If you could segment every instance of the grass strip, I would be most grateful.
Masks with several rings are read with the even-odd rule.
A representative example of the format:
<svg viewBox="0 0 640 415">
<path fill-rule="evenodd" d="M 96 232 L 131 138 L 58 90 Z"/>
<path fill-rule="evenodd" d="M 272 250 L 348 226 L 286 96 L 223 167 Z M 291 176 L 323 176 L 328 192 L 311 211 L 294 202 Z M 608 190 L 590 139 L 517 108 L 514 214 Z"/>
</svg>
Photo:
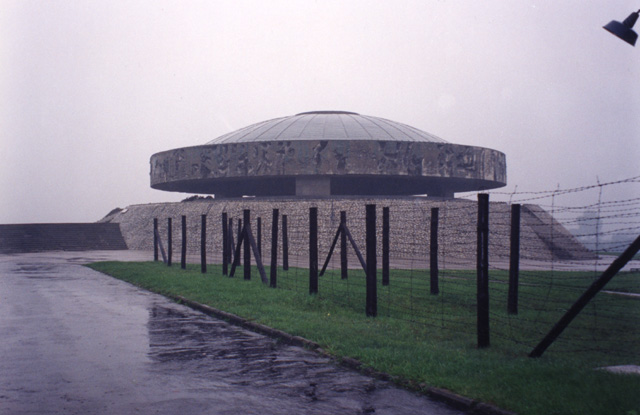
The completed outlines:
<svg viewBox="0 0 640 415">
<path fill-rule="evenodd" d="M 308 296 L 305 270 L 292 270 L 281 274 L 280 285 L 289 289 L 272 289 L 262 284 L 258 277 L 249 281 L 221 276 L 221 266 L 211 265 L 207 274 L 201 274 L 199 265 L 188 265 L 187 270 L 167 267 L 161 263 L 102 262 L 88 265 L 94 269 L 160 294 L 184 297 L 315 342 L 334 356 L 355 358 L 372 369 L 452 392 L 522 414 L 613 414 L 636 415 L 640 412 L 640 376 L 612 374 L 596 368 L 611 364 L 640 364 L 638 352 L 610 357 L 605 349 L 595 350 L 589 345 L 593 337 L 580 332 L 568 333 L 579 337 L 579 342 L 564 350 L 562 345 L 551 349 L 540 359 L 526 357 L 529 350 L 527 331 L 539 332 L 539 321 L 553 322 L 563 310 L 525 310 L 522 318 L 509 317 L 509 336 L 497 334 L 490 348 L 479 350 L 474 345 L 473 325 L 465 315 L 474 315 L 469 306 L 474 281 L 463 272 L 450 274 L 451 289 L 444 283 L 442 296 L 407 300 L 398 296 L 389 298 L 388 302 L 433 303 L 433 308 L 414 307 L 419 314 L 438 311 L 440 317 L 455 318 L 455 314 L 464 315 L 459 322 L 471 335 L 445 329 L 437 325 L 429 325 L 401 316 L 405 306 L 397 308 L 390 306 L 376 318 L 366 318 L 358 273 L 350 273 L 348 283 L 329 274 L 321 278 L 320 295 Z M 524 298 L 553 300 L 556 305 L 565 292 L 569 304 L 586 282 L 567 272 L 561 290 L 550 291 L 548 286 L 528 285 L 533 294 Z M 619 333 L 621 338 L 610 341 L 637 342 L 640 300 L 628 300 L 623 308 L 622 327 L 635 326 L 635 330 Z M 394 293 L 411 284 L 405 279 L 414 277 L 397 272 L 392 277 Z M 627 289 L 629 284 L 637 286 L 637 274 L 619 282 Z M 514 331 L 523 333 L 524 342 L 513 342 Z M 505 276 L 494 272 L 491 278 L 498 281 Z M 491 317 L 499 319 L 507 315 L 498 311 Z M 385 302 L 383 290 L 379 295 Z"/>
</svg>

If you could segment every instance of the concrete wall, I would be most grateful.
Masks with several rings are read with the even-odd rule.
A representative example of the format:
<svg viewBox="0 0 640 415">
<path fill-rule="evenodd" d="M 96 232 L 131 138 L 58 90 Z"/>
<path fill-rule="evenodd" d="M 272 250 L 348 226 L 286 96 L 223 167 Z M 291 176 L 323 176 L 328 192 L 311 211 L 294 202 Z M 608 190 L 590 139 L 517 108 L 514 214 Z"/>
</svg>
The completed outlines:
<svg viewBox="0 0 640 415">
<path fill-rule="evenodd" d="M 34 224 L 10 224 L 0 225 L 0 253 L 18 253 L 52 251 L 116 250 L 121 250 L 127 248 L 117 223 L 38 223 Z"/>
</svg>

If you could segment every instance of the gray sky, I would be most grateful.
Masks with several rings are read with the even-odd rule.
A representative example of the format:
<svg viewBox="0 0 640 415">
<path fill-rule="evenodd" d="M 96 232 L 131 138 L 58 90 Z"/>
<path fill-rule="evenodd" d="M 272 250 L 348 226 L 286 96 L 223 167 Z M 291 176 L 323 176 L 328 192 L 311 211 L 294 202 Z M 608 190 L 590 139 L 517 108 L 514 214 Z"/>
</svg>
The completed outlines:
<svg viewBox="0 0 640 415">
<path fill-rule="evenodd" d="M 154 190 L 149 187 L 149 158 L 154 152 L 203 143 L 228 132 L 267 119 L 313 110 L 346 110 L 402 122 L 436 135 L 452 143 L 489 147 L 507 154 L 508 184 L 504 191 L 534 191 L 576 187 L 640 176 L 640 52 L 600 28 L 610 20 L 621 20 L 640 7 L 638 0 L 553 0 L 287 1 L 0 0 L 0 223 L 95 221 L 114 208 L 140 203 L 181 200 L 188 195 Z M 638 197 L 621 192 L 612 198 Z"/>
</svg>

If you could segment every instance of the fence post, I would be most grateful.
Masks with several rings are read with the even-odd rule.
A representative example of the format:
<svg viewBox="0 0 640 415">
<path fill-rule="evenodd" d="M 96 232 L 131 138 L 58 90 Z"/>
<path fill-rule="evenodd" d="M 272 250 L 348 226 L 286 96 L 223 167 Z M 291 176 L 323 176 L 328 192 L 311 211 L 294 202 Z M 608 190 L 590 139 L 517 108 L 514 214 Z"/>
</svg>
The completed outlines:
<svg viewBox="0 0 640 415">
<path fill-rule="evenodd" d="M 438 254 L 438 236 L 439 214 L 439 208 L 435 207 L 431 209 L 430 238 L 430 292 L 433 296 L 439 294 L 439 277 Z"/>
<path fill-rule="evenodd" d="M 182 269 L 186 269 L 186 265 L 187 243 L 187 237 L 186 220 L 186 216 L 182 214 L 182 237 L 181 258 L 181 267 Z"/>
<path fill-rule="evenodd" d="M 242 219 L 237 219 L 237 239 L 235 243 L 236 244 L 234 252 L 234 259 L 233 263 L 234 263 L 236 267 L 240 265 L 240 255 L 242 252 L 242 246 L 240 242 L 242 237 Z M 235 254 L 238 253 L 238 255 Z"/>
<path fill-rule="evenodd" d="M 376 205 L 372 204 L 366 206 L 366 315 L 372 317 L 377 316 L 377 272 L 376 249 Z"/>
<path fill-rule="evenodd" d="M 601 275 L 580 297 L 562 317 L 545 337 L 532 351 L 528 357 L 540 357 L 544 352 L 556 339 L 597 293 L 601 291 L 604 287 L 640 250 L 640 235 L 625 250 L 620 256 L 615 259 Z"/>
<path fill-rule="evenodd" d="M 289 269 L 288 254 L 288 238 L 287 219 L 287 215 L 282 215 L 282 234 L 283 256 L 283 270 L 286 271 Z"/>
<path fill-rule="evenodd" d="M 341 246 L 340 245 L 341 259 L 341 279 L 346 280 L 348 277 L 348 269 L 347 246 L 346 223 L 346 211 L 340 211 L 340 226 L 342 227 L 342 231 L 340 236 L 340 240 Z"/>
<path fill-rule="evenodd" d="M 201 217 L 201 271 L 203 274 L 207 272 L 206 257 L 206 221 L 207 215 L 203 214 Z"/>
<path fill-rule="evenodd" d="M 383 207 L 383 217 L 382 240 L 382 286 L 389 286 L 389 266 L 390 244 L 390 220 L 389 207 Z"/>
<path fill-rule="evenodd" d="M 154 237 L 153 241 L 154 251 L 154 261 L 156 262 L 159 260 L 158 255 L 158 219 L 154 217 L 153 224 L 153 231 Z"/>
<path fill-rule="evenodd" d="M 222 216 L 222 275 L 228 275 L 228 262 L 229 250 L 227 220 L 227 213 L 223 211 Z"/>
<path fill-rule="evenodd" d="M 171 266 L 172 264 L 172 219 L 173 218 L 169 217 L 167 222 L 168 226 L 168 232 L 167 230 L 168 238 L 168 244 L 167 251 L 168 249 L 167 255 L 168 259 L 167 262 L 167 266 Z"/>
<path fill-rule="evenodd" d="M 233 255 L 235 250 L 235 246 L 233 234 L 233 218 L 230 217 L 228 220 L 228 242 L 227 240 L 228 246 L 228 264 L 232 264 L 234 260 Z"/>
<path fill-rule="evenodd" d="M 477 235 L 477 334 L 478 348 L 490 347 L 489 316 L 489 296 L 488 273 L 488 238 L 489 226 L 488 222 L 489 218 L 489 194 L 478 194 L 478 212 Z"/>
<path fill-rule="evenodd" d="M 257 249 L 260 256 L 262 259 L 262 224 L 261 217 L 257 217 L 257 230 L 256 235 L 257 241 Z"/>
<path fill-rule="evenodd" d="M 250 241 L 247 235 L 247 229 L 250 228 L 250 210 L 246 209 L 243 212 L 243 217 L 244 227 L 242 232 L 244 233 L 244 244 L 243 248 L 244 252 L 244 264 L 243 268 L 244 274 L 244 280 L 251 280 L 251 260 Z"/>
<path fill-rule="evenodd" d="M 513 204 L 511 207 L 511 222 L 510 245 L 510 257 L 509 280 L 508 297 L 507 310 L 509 314 L 518 314 L 518 295 L 519 273 L 520 245 L 520 228 L 521 206 L 520 204 Z"/>
<path fill-rule="evenodd" d="M 309 210 L 309 294 L 318 294 L 318 244 L 317 207 L 311 207 Z"/>
<path fill-rule="evenodd" d="M 273 209 L 272 220 L 272 227 L 271 250 L 271 255 L 270 278 L 270 287 L 275 288 L 277 287 L 277 260 L 278 238 L 278 229 L 279 209 Z"/>
</svg>

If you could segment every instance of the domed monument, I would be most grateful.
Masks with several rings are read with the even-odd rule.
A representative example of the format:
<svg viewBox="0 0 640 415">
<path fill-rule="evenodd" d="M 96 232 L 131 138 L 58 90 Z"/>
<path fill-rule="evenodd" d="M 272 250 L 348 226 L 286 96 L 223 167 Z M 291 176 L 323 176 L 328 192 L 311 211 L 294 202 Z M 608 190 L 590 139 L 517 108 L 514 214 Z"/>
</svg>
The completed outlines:
<svg viewBox="0 0 640 415">
<path fill-rule="evenodd" d="M 486 148 L 453 144 L 411 126 L 381 118 L 342 111 L 314 111 L 260 122 L 221 136 L 203 145 L 174 149 L 154 154 L 151 158 L 151 187 L 160 190 L 214 195 L 218 198 L 249 196 L 263 197 L 284 196 L 305 197 L 425 195 L 436 198 L 452 198 L 456 192 L 478 191 L 501 187 L 506 184 L 506 159 L 504 153 Z"/>
</svg>

